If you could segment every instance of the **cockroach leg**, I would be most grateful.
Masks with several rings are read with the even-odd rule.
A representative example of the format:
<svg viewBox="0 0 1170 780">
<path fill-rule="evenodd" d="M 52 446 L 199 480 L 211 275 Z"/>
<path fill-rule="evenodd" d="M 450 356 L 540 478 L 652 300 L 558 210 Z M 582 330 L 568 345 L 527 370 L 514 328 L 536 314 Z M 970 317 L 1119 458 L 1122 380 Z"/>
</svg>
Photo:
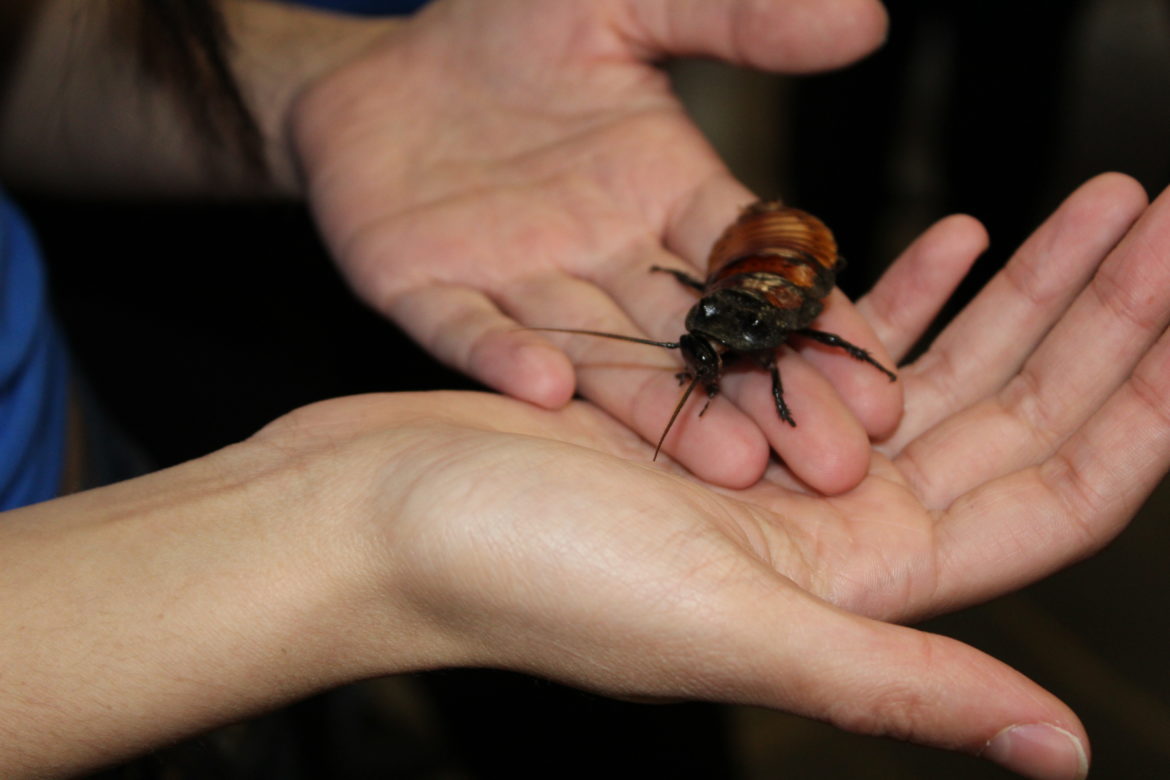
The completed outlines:
<svg viewBox="0 0 1170 780">
<path fill-rule="evenodd" d="M 705 282 L 689 275 L 682 271 L 654 265 L 650 268 L 652 272 L 662 272 L 670 274 L 676 278 L 679 282 L 700 292 L 704 292 L 706 287 Z"/>
<path fill-rule="evenodd" d="M 783 389 L 779 372 L 774 355 L 768 365 L 770 372 L 772 383 L 772 391 L 778 414 L 781 419 L 792 427 L 796 428 L 796 423 L 783 397 Z"/>
<path fill-rule="evenodd" d="M 896 375 L 872 357 L 868 351 L 853 344 L 835 334 L 808 328 L 804 328 L 797 331 L 799 335 L 804 336 L 829 346 L 841 348 L 849 355 L 857 360 L 868 363 L 883 372 L 891 382 L 896 381 Z"/>
<path fill-rule="evenodd" d="M 714 382 L 705 385 L 705 391 L 707 395 L 707 399 L 697 417 L 702 417 L 707 410 L 712 400 L 719 394 L 720 390 L 718 383 Z"/>
</svg>

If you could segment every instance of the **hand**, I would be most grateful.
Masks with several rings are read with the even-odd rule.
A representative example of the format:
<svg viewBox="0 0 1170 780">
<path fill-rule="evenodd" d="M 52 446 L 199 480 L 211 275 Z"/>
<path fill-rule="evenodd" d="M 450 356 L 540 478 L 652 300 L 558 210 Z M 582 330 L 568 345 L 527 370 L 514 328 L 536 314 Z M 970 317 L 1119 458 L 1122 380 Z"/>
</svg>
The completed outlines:
<svg viewBox="0 0 1170 780">
<path fill-rule="evenodd" d="M 1076 192 L 906 373 L 907 413 L 856 489 L 831 498 L 809 491 L 779 465 L 747 491 L 705 487 L 676 466 L 646 462 L 645 441 L 596 407 L 578 402 L 557 413 L 495 395 L 443 393 L 354 397 L 317 404 L 283 417 L 243 444 L 147 477 L 6 513 L 0 528 L 0 660 L 11 695 L 0 697 L 0 771 L 7 776 L 63 774 L 355 679 L 413 669 L 475 664 L 521 670 L 622 697 L 704 698 L 782 708 L 860 731 L 977 753 L 1036 778 L 1077 777 L 1086 766 L 1084 731 L 1069 708 L 1013 670 L 962 643 L 893 625 L 1004 593 L 1096 550 L 1123 527 L 1170 463 L 1170 343 L 1164 333 L 1170 313 L 1170 194 L 1142 213 L 1145 197 L 1130 179 L 1106 175 Z M 983 235 L 975 222 L 953 217 L 924 234 L 860 305 L 894 354 L 903 354 L 927 320 L 913 300 L 933 299 L 953 285 Z"/>
<path fill-rule="evenodd" d="M 291 127 L 313 205 L 326 239 L 355 290 L 441 359 L 503 392 L 553 409 L 567 402 L 575 388 L 651 442 L 657 440 L 677 399 L 678 356 L 643 346 L 519 330 L 519 326 L 585 328 L 659 339 L 677 339 L 693 295 L 665 276 L 648 273 L 655 263 L 705 275 L 705 254 L 718 234 L 754 196 L 735 182 L 688 118 L 653 61 L 669 54 L 708 55 L 763 68 L 793 72 L 834 67 L 858 58 L 878 44 L 885 29 L 884 10 L 873 0 L 686 1 L 608 0 L 587 3 L 454 0 L 435 4 L 305 92 L 292 113 Z M 780 367 L 799 428 L 790 428 L 734 376 L 726 383 L 726 400 L 714 403 L 700 425 L 668 437 L 665 449 L 700 477 L 740 488 L 759 479 L 773 447 L 808 484 L 830 494 L 853 487 L 866 473 L 870 437 L 890 434 L 901 410 L 901 386 L 836 351 L 814 348 L 784 351 Z M 817 326 L 839 333 L 890 361 L 866 323 L 837 291 Z M 697 398 L 684 414 L 697 414 Z"/>
<path fill-rule="evenodd" d="M 949 610 L 1017 588 L 1100 547 L 1123 527 L 1170 463 L 1165 397 L 1170 397 L 1170 345 L 1162 334 L 1170 315 L 1170 196 L 1163 196 L 1118 245 L 1145 202 L 1132 180 L 1105 175 L 1075 193 L 921 357 L 904 370 L 908 411 L 856 489 L 830 499 L 806 491 L 777 464 L 767 480 L 743 491 L 711 490 L 645 463 L 645 443 L 602 411 L 580 403 L 555 414 L 492 396 L 459 395 L 348 399 L 302 410 L 261 435 L 336 443 L 393 429 L 408 453 L 392 472 L 410 490 L 378 504 L 402 508 L 395 521 L 374 531 L 387 553 L 385 592 L 408 610 L 435 655 L 422 665 L 491 665 L 526 671 L 623 697 L 697 697 L 782 708 L 864 732 L 981 754 L 1033 777 L 1075 777 L 1087 767 L 1085 732 L 1069 708 L 1003 664 L 953 640 L 889 624 Z M 951 286 L 965 248 L 983 238 L 975 222 L 959 217 L 942 223 L 913 246 L 861 306 L 895 355 L 908 349 L 924 320 L 898 321 L 907 301 Z M 375 631 L 368 653 L 375 660 L 382 642 Z"/>
</svg>

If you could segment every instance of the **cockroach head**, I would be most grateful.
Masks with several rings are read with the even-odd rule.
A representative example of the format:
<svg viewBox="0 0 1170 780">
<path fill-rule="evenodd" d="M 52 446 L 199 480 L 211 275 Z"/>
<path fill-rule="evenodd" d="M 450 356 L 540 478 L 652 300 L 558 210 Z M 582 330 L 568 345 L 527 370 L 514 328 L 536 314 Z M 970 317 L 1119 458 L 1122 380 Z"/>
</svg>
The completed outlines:
<svg viewBox="0 0 1170 780">
<path fill-rule="evenodd" d="M 704 337 L 688 333 L 681 336 L 679 340 L 679 347 L 690 375 L 701 381 L 705 381 L 718 378 L 722 371 L 722 361 L 719 352 L 712 341 Z"/>
</svg>

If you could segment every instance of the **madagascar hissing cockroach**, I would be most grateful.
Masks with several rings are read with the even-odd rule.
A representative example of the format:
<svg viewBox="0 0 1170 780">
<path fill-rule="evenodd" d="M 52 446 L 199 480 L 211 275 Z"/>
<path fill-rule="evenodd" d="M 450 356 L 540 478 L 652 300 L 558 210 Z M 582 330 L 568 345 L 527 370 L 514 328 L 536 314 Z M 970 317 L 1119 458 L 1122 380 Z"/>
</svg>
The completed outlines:
<svg viewBox="0 0 1170 780">
<path fill-rule="evenodd" d="M 773 397 L 780 418 L 794 428 L 796 423 L 784 399 L 775 350 L 796 334 L 843 350 L 850 356 L 873 366 L 895 381 L 895 374 L 880 364 L 865 350 L 836 335 L 808 327 L 823 309 L 822 301 L 834 287 L 836 275 L 843 265 L 832 232 L 814 215 L 776 202 L 761 201 L 747 207 L 714 244 L 708 260 L 708 276 L 703 282 L 682 271 L 654 266 L 651 270 L 672 274 L 683 284 L 700 292 L 702 296 L 686 315 L 685 332 L 677 342 L 664 342 L 589 330 L 546 328 L 540 330 L 598 336 L 681 350 L 686 367 L 679 380 L 690 380 L 655 448 L 655 460 L 670 429 L 696 384 L 702 383 L 710 399 L 718 394 L 726 356 L 745 355 L 771 371 Z"/>
</svg>

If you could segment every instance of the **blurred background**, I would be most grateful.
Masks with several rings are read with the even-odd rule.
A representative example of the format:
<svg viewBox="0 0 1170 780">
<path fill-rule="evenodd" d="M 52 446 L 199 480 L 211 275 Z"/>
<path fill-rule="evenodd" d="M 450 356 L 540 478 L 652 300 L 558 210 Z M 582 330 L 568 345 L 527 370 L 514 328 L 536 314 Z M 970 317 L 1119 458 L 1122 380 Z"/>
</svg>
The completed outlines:
<svg viewBox="0 0 1170 780">
<path fill-rule="evenodd" d="M 850 266 L 840 283 L 852 297 L 864 291 L 912 237 L 942 215 L 961 210 L 980 218 L 991 232 L 992 245 L 952 305 L 956 308 L 1005 262 L 1011 250 L 1076 184 L 1106 169 L 1130 173 L 1154 196 L 1170 180 L 1170 6 L 1163 0 L 1055 0 L 956 2 L 889 0 L 892 35 L 882 52 L 842 72 L 795 79 L 758 75 L 709 62 L 683 61 L 668 66 L 690 111 L 735 170 L 760 196 L 777 196 L 820 215 L 833 227 Z M 472 387 L 469 381 L 436 365 L 389 324 L 356 303 L 334 272 L 302 208 L 284 205 L 239 206 L 80 201 L 17 193 L 43 238 L 60 315 L 93 391 L 157 466 L 176 463 L 244 438 L 275 417 L 313 400 L 357 392 Z M 695 704 L 653 707 L 613 702 L 517 675 L 454 670 L 353 686 L 207 737 L 112 772 L 121 777 L 360 778 L 666 777 L 679 778 L 1000 778 L 1008 773 L 966 757 L 846 734 L 806 720 L 755 709 Z M 1101 554 L 1025 591 L 924 625 L 992 653 L 1049 688 L 1079 712 L 1093 741 L 1094 778 L 1170 777 L 1170 681 L 1163 656 L 1170 638 L 1167 491 L 1159 491 L 1122 537 Z M 352 10 L 385 11 L 389 3 L 372 1 Z"/>
</svg>

